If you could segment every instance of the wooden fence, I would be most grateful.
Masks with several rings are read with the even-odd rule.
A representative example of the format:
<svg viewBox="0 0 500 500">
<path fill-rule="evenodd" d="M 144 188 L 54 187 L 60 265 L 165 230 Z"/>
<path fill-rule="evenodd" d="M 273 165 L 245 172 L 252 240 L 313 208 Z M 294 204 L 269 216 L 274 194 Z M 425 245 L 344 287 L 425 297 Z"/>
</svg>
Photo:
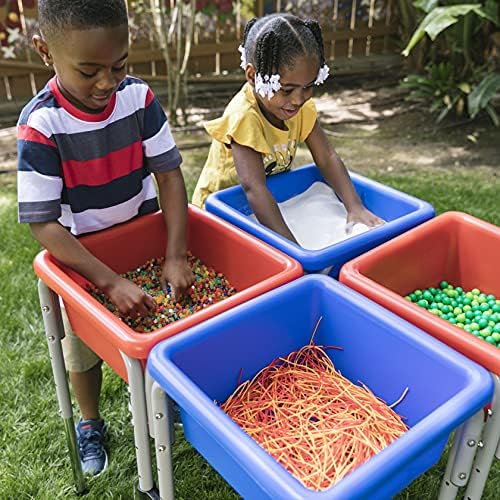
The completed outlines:
<svg viewBox="0 0 500 500">
<path fill-rule="evenodd" d="M 312 17 L 319 20 L 322 25 L 326 56 L 329 60 L 364 57 L 387 53 L 394 53 L 396 47 L 394 42 L 397 31 L 393 0 L 261 0 L 256 2 L 245 0 L 229 3 L 216 0 L 212 2 L 200 2 L 206 6 L 197 15 L 197 22 L 194 35 L 194 43 L 189 64 L 189 83 L 219 81 L 235 73 L 239 65 L 239 55 L 238 48 L 246 21 L 252 17 L 278 11 L 287 11 L 303 17 Z M 0 0 L 0 102 L 23 101 L 35 94 L 45 83 L 51 75 L 50 68 L 45 67 L 31 47 L 31 36 L 37 29 L 35 0 Z M 129 60 L 129 72 L 150 81 L 166 79 L 165 66 L 162 55 L 155 45 L 151 35 L 144 23 L 144 17 L 134 15 L 134 9 L 129 5 L 131 32 L 133 36 Z"/>
</svg>

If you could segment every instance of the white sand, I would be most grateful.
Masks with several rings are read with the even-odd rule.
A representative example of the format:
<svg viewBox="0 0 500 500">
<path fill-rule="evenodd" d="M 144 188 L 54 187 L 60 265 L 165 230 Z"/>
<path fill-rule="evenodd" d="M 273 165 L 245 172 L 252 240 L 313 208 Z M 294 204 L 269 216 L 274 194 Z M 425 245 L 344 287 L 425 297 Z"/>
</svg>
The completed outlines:
<svg viewBox="0 0 500 500">
<path fill-rule="evenodd" d="M 370 227 L 357 222 L 352 228 L 352 232 L 348 234 L 346 221 L 347 213 L 344 205 L 340 202 L 332 188 L 322 182 L 315 182 L 304 192 L 283 202 L 278 204 L 285 221 L 301 247 L 310 250 L 319 250 L 371 229 Z M 248 216 L 256 221 L 256 215 L 252 214 Z"/>
</svg>

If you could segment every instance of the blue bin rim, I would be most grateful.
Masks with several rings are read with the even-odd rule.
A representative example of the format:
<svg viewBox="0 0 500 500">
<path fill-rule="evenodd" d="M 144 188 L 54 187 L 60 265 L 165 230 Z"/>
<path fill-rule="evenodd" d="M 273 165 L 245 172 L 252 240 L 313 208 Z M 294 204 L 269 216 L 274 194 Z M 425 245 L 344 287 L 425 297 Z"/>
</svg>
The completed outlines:
<svg viewBox="0 0 500 500">
<path fill-rule="evenodd" d="M 447 435 L 491 400 L 493 393 L 493 381 L 487 370 L 398 316 L 337 281 L 324 275 L 307 275 L 266 293 L 187 330 L 183 334 L 166 339 L 155 346 L 150 353 L 147 364 L 147 370 L 151 376 L 165 392 L 219 443 L 231 457 L 245 469 L 250 476 L 272 478 L 273 488 L 293 498 L 312 498 L 316 499 L 347 498 L 354 485 L 361 481 L 367 486 L 367 481 L 378 481 L 382 470 L 387 474 L 394 474 L 417 455 L 433 445 L 439 438 Z M 318 286 L 333 290 L 338 295 L 352 302 L 393 327 L 418 349 L 434 350 L 445 361 L 463 370 L 470 384 L 407 431 L 404 435 L 345 477 L 329 489 L 318 492 L 305 487 L 248 435 L 175 365 L 172 359 L 177 352 L 203 338 L 207 324 L 223 323 L 227 317 L 238 316 L 240 307 L 254 307 L 287 290 L 307 286 Z M 204 407 L 204 421 L 200 422 L 196 415 L 198 407 Z M 216 334 L 216 328 L 212 328 L 211 335 Z"/>
<path fill-rule="evenodd" d="M 332 259 L 340 260 L 352 252 L 352 245 L 354 241 L 359 247 L 370 244 L 375 240 L 379 243 L 384 240 L 383 236 L 388 231 L 400 227 L 409 228 L 414 226 L 423 216 L 425 221 L 435 215 L 434 207 L 428 202 L 420 199 L 357 173 L 348 171 L 354 182 L 366 187 L 377 188 L 408 204 L 413 205 L 414 211 L 367 232 L 356 235 L 350 238 L 318 250 L 309 250 L 303 248 L 268 228 L 263 227 L 258 223 L 251 220 L 233 207 L 227 205 L 223 200 L 229 195 L 242 190 L 241 185 L 233 186 L 210 194 L 206 201 L 206 209 L 210 212 L 223 218 L 223 213 L 230 213 L 237 226 L 268 242 L 277 248 L 300 261 L 306 271 L 315 271 L 332 265 Z M 312 163 L 270 177 L 278 177 L 282 175 L 298 175 L 302 171 L 312 170 L 319 171 L 316 164 Z M 317 265 L 318 259 L 322 260 L 321 265 Z"/>
</svg>

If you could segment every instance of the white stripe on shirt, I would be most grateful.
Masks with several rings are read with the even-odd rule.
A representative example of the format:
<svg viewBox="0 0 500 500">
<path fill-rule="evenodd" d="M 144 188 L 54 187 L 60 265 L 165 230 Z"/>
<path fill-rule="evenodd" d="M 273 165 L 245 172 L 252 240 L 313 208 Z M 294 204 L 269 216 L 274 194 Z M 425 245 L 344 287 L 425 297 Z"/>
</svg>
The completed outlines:
<svg viewBox="0 0 500 500">
<path fill-rule="evenodd" d="M 51 137 L 54 134 L 69 134 L 94 131 L 104 128 L 114 122 L 131 115 L 141 109 L 145 109 L 145 103 L 148 90 L 147 85 L 140 83 L 128 85 L 117 93 L 115 107 L 111 115 L 104 120 L 99 122 L 91 122 L 82 120 L 72 115 L 62 107 L 42 107 L 32 112 L 28 118 L 27 125 L 39 131 L 47 137 Z"/>
<path fill-rule="evenodd" d="M 59 177 L 49 176 L 41 174 L 35 171 L 18 171 L 17 174 L 18 198 L 18 202 L 43 202 L 49 200 L 60 200 L 63 186 L 63 180 Z"/>
<path fill-rule="evenodd" d="M 153 157 L 162 154 L 171 150 L 175 145 L 175 143 L 167 120 L 165 122 L 159 131 L 153 136 L 148 139 L 143 141 L 143 147 L 146 157 Z"/>
<path fill-rule="evenodd" d="M 85 211 L 77 213 L 72 213 L 68 204 L 61 204 L 62 214 L 58 221 L 67 228 L 68 226 L 74 235 L 101 230 L 119 223 L 127 221 L 136 216 L 141 205 L 145 200 L 156 198 L 156 192 L 153 177 L 149 176 L 143 179 L 143 186 L 141 191 L 134 197 L 118 205 L 106 208 L 96 209 L 89 209 Z"/>
</svg>

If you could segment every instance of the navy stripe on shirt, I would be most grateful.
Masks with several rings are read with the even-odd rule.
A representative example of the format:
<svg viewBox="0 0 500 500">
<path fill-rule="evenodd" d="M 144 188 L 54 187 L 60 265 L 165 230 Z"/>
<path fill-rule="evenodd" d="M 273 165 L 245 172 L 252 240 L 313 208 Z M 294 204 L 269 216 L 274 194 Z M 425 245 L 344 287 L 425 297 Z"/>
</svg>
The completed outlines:
<svg viewBox="0 0 500 500">
<path fill-rule="evenodd" d="M 144 169 L 139 169 L 125 176 L 116 179 L 104 185 L 96 186 L 90 186 L 80 185 L 73 188 L 63 188 L 62 195 L 62 203 L 71 205 L 72 213 L 78 213 L 90 209 L 100 209 L 118 205 L 130 199 L 140 193 L 143 187 L 142 180 L 151 174 Z"/>
</svg>

